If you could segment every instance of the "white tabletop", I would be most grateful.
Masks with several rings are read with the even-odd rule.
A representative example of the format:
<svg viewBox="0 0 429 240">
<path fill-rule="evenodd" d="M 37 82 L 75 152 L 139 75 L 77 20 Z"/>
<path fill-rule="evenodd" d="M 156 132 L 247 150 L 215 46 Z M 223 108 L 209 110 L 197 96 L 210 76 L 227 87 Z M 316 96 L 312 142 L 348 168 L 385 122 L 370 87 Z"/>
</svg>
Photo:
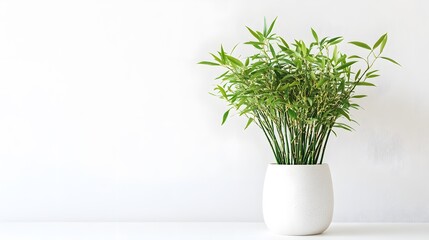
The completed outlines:
<svg viewBox="0 0 429 240">
<path fill-rule="evenodd" d="M 303 240 L 310 239 L 336 239 L 387 240 L 402 239 L 406 240 L 421 239 L 429 240 L 429 223 L 404 223 L 385 224 L 377 223 L 364 224 L 362 223 L 333 223 L 327 231 L 322 235 L 299 237 L 274 235 L 268 231 L 263 223 L 223 222 L 177 222 L 173 223 L 157 222 L 138 222 L 132 223 L 122 222 L 118 223 L 114 222 L 59 222 L 55 223 L 49 222 L 42 222 L 40 223 L 0 223 L 0 239 L 11 240 L 55 240 L 69 240 L 73 239 L 86 240 L 166 240 L 238 240 L 262 240 L 295 239 Z"/>
</svg>

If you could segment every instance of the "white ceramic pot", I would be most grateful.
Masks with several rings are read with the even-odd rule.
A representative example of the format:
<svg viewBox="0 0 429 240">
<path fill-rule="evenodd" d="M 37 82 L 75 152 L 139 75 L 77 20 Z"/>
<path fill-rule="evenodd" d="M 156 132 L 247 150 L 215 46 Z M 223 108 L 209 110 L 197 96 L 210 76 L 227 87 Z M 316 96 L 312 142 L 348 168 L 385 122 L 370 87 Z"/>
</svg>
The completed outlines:
<svg viewBox="0 0 429 240">
<path fill-rule="evenodd" d="M 314 165 L 287 165 L 269 164 L 267 169 L 263 192 L 263 214 L 265 223 L 270 230 L 276 233 L 286 235 L 310 235 L 319 234 L 325 231 L 329 226 L 332 220 L 334 199 L 333 194 L 332 181 L 328 164 Z"/>
</svg>

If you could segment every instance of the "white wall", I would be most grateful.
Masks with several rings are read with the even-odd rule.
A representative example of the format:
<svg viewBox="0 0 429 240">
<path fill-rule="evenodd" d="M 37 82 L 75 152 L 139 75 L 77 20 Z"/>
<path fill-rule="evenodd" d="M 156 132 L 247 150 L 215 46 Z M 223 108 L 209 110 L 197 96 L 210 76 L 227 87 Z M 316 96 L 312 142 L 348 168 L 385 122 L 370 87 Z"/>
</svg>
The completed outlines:
<svg viewBox="0 0 429 240">
<path fill-rule="evenodd" d="M 261 192 L 266 164 L 274 160 L 261 132 L 254 126 L 243 132 L 244 119 L 233 117 L 226 126 L 220 126 L 220 120 L 226 104 L 206 93 L 213 87 L 213 79 L 221 70 L 195 65 L 198 61 L 208 58 L 207 52 L 217 50 L 221 42 L 228 48 L 250 38 L 243 26 L 260 27 L 265 15 L 269 19 L 279 16 L 276 32 L 291 38 L 310 38 L 310 27 L 317 29 L 320 35 L 343 35 L 346 39 L 373 42 L 384 32 L 390 33 L 386 54 L 402 62 L 402 69 L 386 63 L 379 63 L 383 76 L 377 80 L 379 87 L 366 90 L 371 96 L 361 102 L 365 110 L 352 113 L 359 123 L 353 133 L 342 132 L 330 141 L 326 158 L 331 167 L 335 189 L 335 221 L 429 221 L 429 105 L 427 65 L 429 29 L 428 4 L 424 0 L 344 1 L 255 1 L 101 1 L 90 0 L 66 1 L 0 1 L 0 220 L 60 220 L 227 221 L 261 221 Z M 344 49 L 355 50 L 345 44 Z"/>
</svg>

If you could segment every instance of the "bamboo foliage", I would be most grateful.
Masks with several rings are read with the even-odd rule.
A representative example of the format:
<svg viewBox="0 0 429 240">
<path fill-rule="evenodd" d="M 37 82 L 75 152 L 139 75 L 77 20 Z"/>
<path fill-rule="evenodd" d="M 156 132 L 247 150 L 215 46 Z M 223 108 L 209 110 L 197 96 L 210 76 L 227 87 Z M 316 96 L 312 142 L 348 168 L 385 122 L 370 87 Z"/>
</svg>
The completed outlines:
<svg viewBox="0 0 429 240">
<path fill-rule="evenodd" d="M 365 50 L 366 54 L 362 56 L 354 55 L 349 56 L 339 51 L 338 44 L 344 41 L 342 37 L 329 37 L 319 38 L 318 34 L 311 28 L 311 32 L 314 40 L 308 44 L 301 40 L 296 40 L 288 43 L 281 37 L 272 32 L 276 19 L 269 26 L 264 22 L 263 32 L 247 28 L 253 39 L 245 43 L 255 49 L 256 53 L 241 60 L 226 52 L 223 47 L 215 54 L 211 53 L 213 60 L 199 62 L 202 64 L 223 67 L 226 71 L 216 79 L 219 83 L 214 90 L 214 94 L 228 102 L 229 109 L 223 114 L 222 125 L 226 121 L 232 109 L 238 112 L 240 116 L 244 116 L 248 118 L 245 128 L 254 123 L 261 128 L 269 143 L 278 164 L 322 164 L 328 140 L 336 127 L 350 131 L 352 127 L 341 119 L 353 122 L 349 113 L 351 109 L 359 109 L 359 105 L 353 101 L 367 96 L 356 94 L 356 87 L 375 86 L 370 80 L 379 76 L 378 70 L 373 69 L 374 64 L 379 58 L 400 65 L 394 60 L 382 55 L 388 38 L 387 34 L 383 34 L 372 47 L 365 43 L 357 41 L 353 41 L 348 43 Z"/>
</svg>

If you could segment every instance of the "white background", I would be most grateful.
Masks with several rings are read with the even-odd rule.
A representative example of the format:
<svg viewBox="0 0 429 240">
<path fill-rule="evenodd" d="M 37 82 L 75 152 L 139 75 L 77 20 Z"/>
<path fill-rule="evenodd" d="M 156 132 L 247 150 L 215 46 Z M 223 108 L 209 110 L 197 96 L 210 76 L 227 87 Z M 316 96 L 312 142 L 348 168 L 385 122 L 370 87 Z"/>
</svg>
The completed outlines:
<svg viewBox="0 0 429 240">
<path fill-rule="evenodd" d="M 323 35 L 343 35 L 348 41 L 357 40 L 373 43 L 384 32 L 390 33 L 385 55 L 401 61 L 401 68 L 382 62 L 377 65 L 383 74 L 376 82 L 378 87 L 365 90 L 371 96 L 360 102 L 365 110 L 351 114 L 359 122 L 354 133 L 341 132 L 330 140 L 325 160 L 330 164 L 335 188 L 335 222 L 361 221 L 404 222 L 429 221 L 429 109 L 428 48 L 429 28 L 428 5 L 424 0 L 380 1 L 273 1 L 101 1 L 52 1 L 36 1 L 0 1 L 0 221 L 46 221 L 50 220 L 103 221 L 261 221 L 261 193 L 266 164 L 274 161 L 268 145 L 256 125 L 243 132 L 246 120 L 233 115 L 226 126 L 220 126 L 221 117 L 226 107 L 222 101 L 207 94 L 215 84 L 213 80 L 222 70 L 195 64 L 209 58 L 208 52 L 217 50 L 222 42 L 228 50 L 238 43 L 247 41 L 251 38 L 244 26 L 261 28 L 264 15 L 270 20 L 279 17 L 275 31 L 288 39 L 299 38 L 310 40 L 310 26 Z M 356 48 L 343 44 L 344 51 L 359 52 Z M 240 47 L 238 52 L 247 53 L 248 47 Z"/>
</svg>

